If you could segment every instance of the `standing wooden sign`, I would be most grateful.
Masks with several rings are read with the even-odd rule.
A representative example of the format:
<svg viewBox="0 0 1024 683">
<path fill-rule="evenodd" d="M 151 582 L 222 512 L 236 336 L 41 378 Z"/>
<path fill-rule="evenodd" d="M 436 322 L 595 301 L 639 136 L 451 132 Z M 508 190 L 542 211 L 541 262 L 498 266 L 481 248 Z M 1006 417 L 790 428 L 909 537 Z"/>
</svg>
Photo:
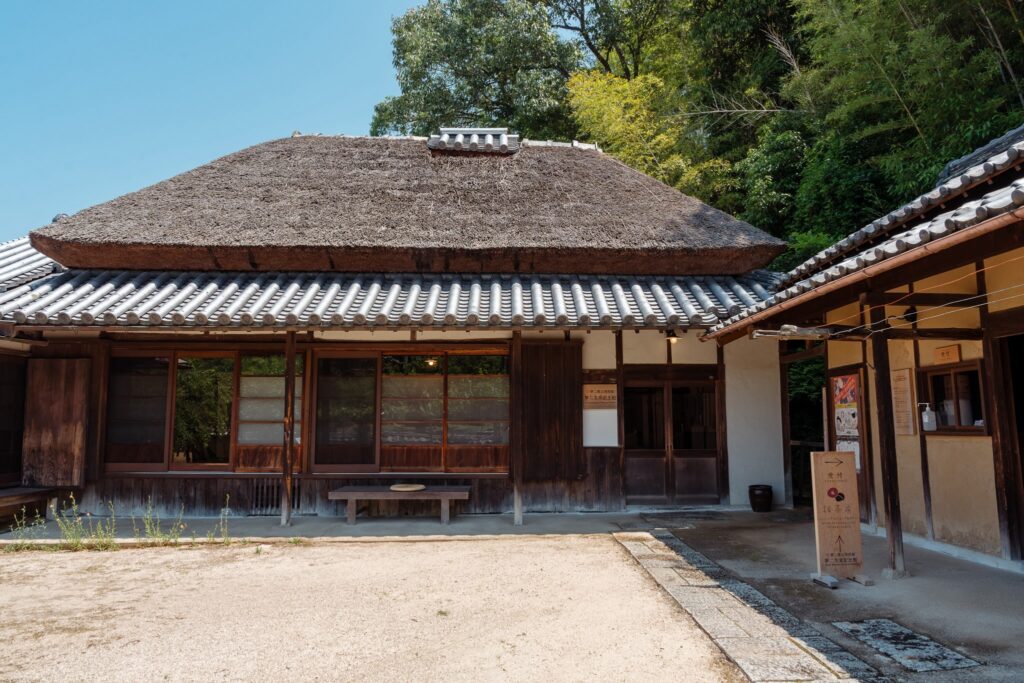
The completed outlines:
<svg viewBox="0 0 1024 683">
<path fill-rule="evenodd" d="M 857 481 L 853 452 L 830 451 L 811 453 L 815 534 L 817 553 L 818 574 L 822 576 L 832 576 L 840 578 L 852 578 L 862 573 L 863 562 Z"/>
</svg>

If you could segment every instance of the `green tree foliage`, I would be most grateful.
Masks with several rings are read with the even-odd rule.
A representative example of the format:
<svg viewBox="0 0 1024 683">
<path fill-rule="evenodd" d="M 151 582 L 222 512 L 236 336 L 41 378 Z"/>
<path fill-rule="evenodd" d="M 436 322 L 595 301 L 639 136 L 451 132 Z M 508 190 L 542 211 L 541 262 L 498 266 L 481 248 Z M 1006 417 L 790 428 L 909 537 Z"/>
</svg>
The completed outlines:
<svg viewBox="0 0 1024 683">
<path fill-rule="evenodd" d="M 785 269 L 932 186 L 941 166 L 1021 122 L 1024 101 L 1024 14 L 1013 0 L 547 0 L 432 0 L 394 21 L 394 49 L 401 94 L 377 105 L 372 132 L 430 133 L 442 125 L 506 125 L 531 138 L 580 138 L 597 143 L 620 160 L 789 241 L 790 249 L 773 266 Z"/>
<path fill-rule="evenodd" d="M 572 72 L 585 66 L 582 53 L 574 42 L 561 38 L 551 27 L 546 7 L 530 0 L 432 0 L 393 20 L 394 62 L 401 93 L 376 105 L 370 134 L 394 133 L 428 135 L 442 126 L 504 126 L 542 138 L 570 138 L 576 132 L 566 103 L 565 82 Z"/>
</svg>

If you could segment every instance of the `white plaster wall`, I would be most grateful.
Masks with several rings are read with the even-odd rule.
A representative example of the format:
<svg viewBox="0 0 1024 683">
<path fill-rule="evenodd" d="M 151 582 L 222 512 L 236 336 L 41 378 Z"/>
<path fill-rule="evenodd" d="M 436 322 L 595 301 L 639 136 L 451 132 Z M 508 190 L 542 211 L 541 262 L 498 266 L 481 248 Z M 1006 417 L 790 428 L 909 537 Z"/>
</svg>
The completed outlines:
<svg viewBox="0 0 1024 683">
<path fill-rule="evenodd" d="M 717 345 L 713 342 L 702 342 L 699 338 L 700 332 L 692 331 L 679 336 L 671 343 L 673 364 L 717 364 Z"/>
<path fill-rule="evenodd" d="M 616 409 L 583 409 L 583 447 L 618 447 L 618 414 Z"/>
<path fill-rule="evenodd" d="M 777 341 L 770 339 L 755 340 L 744 338 L 724 346 L 726 388 L 727 443 L 729 464 L 730 504 L 748 505 L 748 486 L 754 484 L 768 484 L 772 486 L 775 505 L 783 505 L 785 501 L 785 479 L 783 458 L 780 385 L 780 376 Z"/>
<path fill-rule="evenodd" d="M 571 332 L 571 338 L 583 340 L 582 357 L 582 367 L 586 370 L 612 370 L 616 369 L 615 346 L 615 335 L 612 331 L 602 330 L 589 333 L 578 331 Z"/>
<path fill-rule="evenodd" d="M 665 364 L 667 359 L 666 342 L 666 336 L 659 331 L 647 330 L 641 330 L 640 332 L 622 331 L 623 347 L 623 364 Z"/>
</svg>

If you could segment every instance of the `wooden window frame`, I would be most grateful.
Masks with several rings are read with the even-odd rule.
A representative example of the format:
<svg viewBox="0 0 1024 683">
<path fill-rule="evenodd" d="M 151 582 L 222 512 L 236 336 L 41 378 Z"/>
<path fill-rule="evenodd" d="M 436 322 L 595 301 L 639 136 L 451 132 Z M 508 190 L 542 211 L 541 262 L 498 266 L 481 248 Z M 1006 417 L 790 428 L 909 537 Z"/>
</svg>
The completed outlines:
<svg viewBox="0 0 1024 683">
<path fill-rule="evenodd" d="M 137 349 L 121 349 L 111 353 L 111 358 L 168 358 L 167 385 L 165 400 L 165 417 L 163 451 L 162 461 L 158 463 L 116 463 L 107 461 L 107 442 L 106 437 L 110 419 L 110 396 L 109 387 L 111 372 L 111 364 L 107 363 L 105 381 L 107 385 L 105 396 L 103 434 L 103 464 L 104 472 L 115 473 L 136 472 L 153 473 L 166 472 L 168 468 L 170 446 L 168 434 L 173 432 L 173 402 L 173 369 L 175 365 L 175 353 L 168 349 L 161 350 Z"/>
<path fill-rule="evenodd" d="M 237 409 L 239 378 L 239 358 L 240 352 L 236 350 L 216 350 L 176 351 L 173 356 L 170 376 L 171 392 L 171 401 L 169 405 L 171 415 L 167 425 L 166 456 L 168 471 L 175 472 L 200 471 L 234 472 L 237 464 L 236 458 L 237 421 L 234 416 Z M 174 413 L 176 404 L 178 365 L 177 361 L 182 357 L 193 358 L 227 358 L 233 360 L 231 422 L 230 429 L 228 463 L 201 463 L 197 464 L 173 463 L 171 459 L 173 455 Z"/>
<path fill-rule="evenodd" d="M 959 372 L 972 371 L 977 373 L 979 391 L 978 397 L 981 407 L 981 417 L 984 422 L 984 427 L 959 425 L 960 415 L 959 396 L 955 380 L 952 384 L 954 394 L 953 401 L 956 425 L 946 426 L 937 425 L 936 431 L 925 432 L 925 436 L 938 435 L 989 436 L 990 432 L 986 394 L 986 390 L 981 360 L 972 360 L 958 363 L 921 367 L 917 369 L 918 379 L 918 386 L 920 395 L 926 396 L 929 404 L 938 416 L 937 404 L 933 393 L 932 378 L 938 376 L 947 376 L 954 377 Z"/>
<path fill-rule="evenodd" d="M 161 463 L 115 463 L 106 461 L 106 448 L 103 449 L 103 472 L 112 474 L 135 473 L 183 474 L 194 473 L 241 474 L 267 472 L 272 470 L 240 469 L 237 456 L 240 394 L 241 360 L 242 355 L 282 355 L 279 345 L 266 344 L 241 346 L 224 344 L 198 345 L 194 348 L 164 344 L 114 347 L 111 351 L 111 358 L 169 358 L 167 395 L 166 399 L 163 459 Z M 197 358 L 229 358 L 233 360 L 231 423 L 228 463 L 185 464 L 172 462 L 177 375 L 177 360 L 182 357 Z M 308 427 L 309 407 L 306 397 L 310 394 L 310 361 L 305 349 L 296 353 L 304 356 L 303 389 L 303 413 L 301 420 L 299 462 L 295 463 L 296 471 L 303 471 L 310 431 Z M 104 418 L 103 431 L 105 436 L 109 417 Z M 109 367 L 104 381 L 109 383 Z M 109 405 L 109 394 L 106 399 Z"/>
<path fill-rule="evenodd" d="M 310 470 L 313 474 L 360 474 L 380 472 L 381 448 L 380 432 L 381 416 L 382 352 L 377 352 L 336 349 L 314 351 L 311 362 L 307 363 L 307 371 L 311 370 L 310 389 L 311 393 L 304 402 L 304 408 L 307 409 L 309 441 L 304 445 Z M 318 400 L 319 360 L 330 358 L 371 359 L 376 360 L 375 381 L 374 418 L 374 464 L 320 464 L 316 459 L 317 412 Z"/>
<path fill-rule="evenodd" d="M 433 476 L 475 474 L 494 474 L 505 475 L 510 472 L 510 464 L 503 467 L 449 467 L 449 450 L 480 448 L 475 444 L 448 444 L 448 385 L 450 356 L 506 356 L 509 372 L 505 375 L 510 381 L 509 412 L 507 420 L 490 420 L 486 422 L 506 422 L 509 426 L 509 443 L 497 447 L 506 449 L 505 461 L 510 463 L 513 434 L 511 386 L 512 382 L 511 349 L 508 343 L 492 344 L 470 347 L 453 344 L 414 343 L 381 345 L 364 350 L 358 349 L 329 349 L 315 350 L 306 369 L 312 373 L 310 392 L 304 406 L 310 410 L 309 423 L 308 459 L 310 472 L 314 474 L 379 474 L 383 477 L 414 476 L 426 475 Z M 405 470 L 385 469 L 382 464 L 382 410 L 383 358 L 388 355 L 411 356 L 440 356 L 442 364 L 443 392 L 441 459 L 440 469 L 418 470 Z M 321 358 L 377 358 L 375 408 L 375 461 L 373 465 L 319 464 L 316 460 L 316 413 L 318 373 L 312 370 Z M 458 423 L 472 422 L 459 419 Z"/>
</svg>

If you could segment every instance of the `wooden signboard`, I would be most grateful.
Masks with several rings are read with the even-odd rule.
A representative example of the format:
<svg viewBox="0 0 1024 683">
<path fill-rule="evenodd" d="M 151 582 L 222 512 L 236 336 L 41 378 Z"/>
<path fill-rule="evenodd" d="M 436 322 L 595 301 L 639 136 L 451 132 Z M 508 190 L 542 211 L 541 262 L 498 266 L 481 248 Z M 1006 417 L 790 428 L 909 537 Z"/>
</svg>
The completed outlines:
<svg viewBox="0 0 1024 683">
<path fill-rule="evenodd" d="M 945 346 L 936 348 L 933 353 L 933 359 L 935 364 L 939 365 L 957 363 L 961 361 L 961 349 L 959 344 Z"/>
<path fill-rule="evenodd" d="M 584 409 L 617 409 L 617 385 L 613 384 L 583 384 L 583 405 Z"/>
<path fill-rule="evenodd" d="M 852 578 L 862 573 L 863 562 L 857 482 L 853 453 L 834 451 L 830 452 L 815 452 L 811 454 L 811 465 L 818 575 L 841 578 Z"/>
<path fill-rule="evenodd" d="M 891 387 L 895 433 L 899 435 L 914 435 L 916 431 L 916 417 L 912 377 L 912 369 L 904 369 L 891 371 Z"/>
</svg>

